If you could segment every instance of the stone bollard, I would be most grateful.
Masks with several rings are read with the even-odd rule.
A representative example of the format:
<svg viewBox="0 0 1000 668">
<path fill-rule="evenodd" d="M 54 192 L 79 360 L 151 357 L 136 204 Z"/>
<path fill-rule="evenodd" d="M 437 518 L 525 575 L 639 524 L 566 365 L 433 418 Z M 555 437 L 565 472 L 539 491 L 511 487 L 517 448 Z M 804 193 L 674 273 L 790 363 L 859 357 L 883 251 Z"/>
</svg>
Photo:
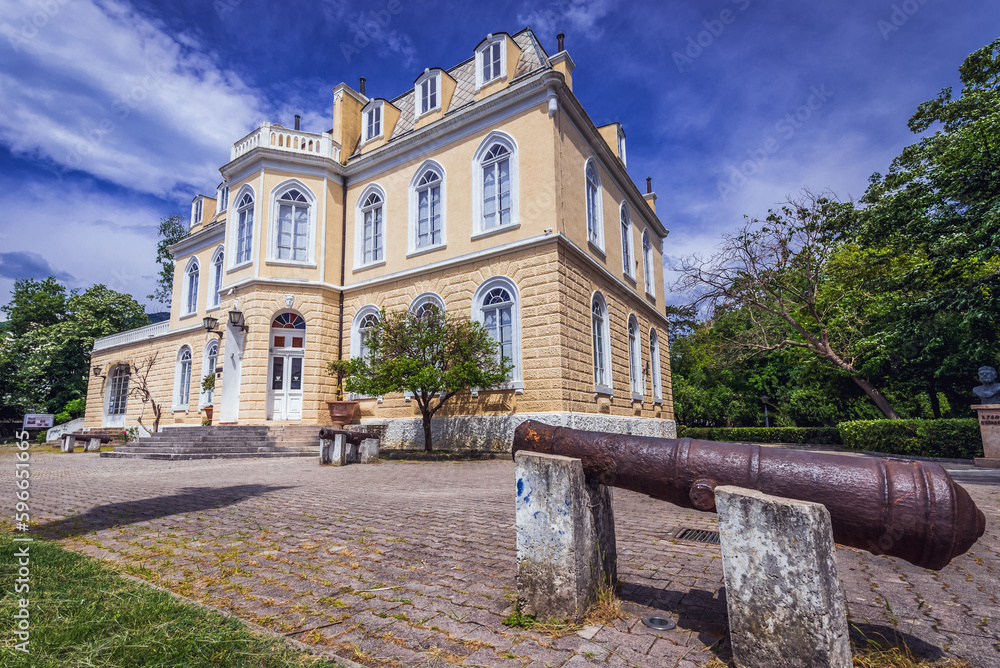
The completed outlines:
<svg viewBox="0 0 1000 668">
<path fill-rule="evenodd" d="M 522 612 L 543 619 L 578 618 L 584 614 L 598 586 L 605 582 L 613 584 L 617 581 L 615 539 L 611 488 L 586 479 L 579 459 L 520 450 L 516 455 L 516 530 L 518 606 Z"/>
<path fill-rule="evenodd" d="M 85 452 L 100 452 L 101 446 L 101 442 L 100 438 L 89 438 L 85 447 Z"/>
<path fill-rule="evenodd" d="M 347 463 L 345 459 L 346 452 L 345 443 L 345 435 L 341 433 L 335 435 L 333 439 L 320 439 L 320 465 L 327 465 L 342 466 Z"/>
<path fill-rule="evenodd" d="M 362 440 L 359 447 L 359 458 L 361 464 L 366 464 L 377 463 L 379 460 L 379 439 L 371 438 Z"/>
<path fill-rule="evenodd" d="M 850 668 L 852 664 L 845 605 L 837 570 L 830 514 L 823 504 L 786 499 L 732 486 L 719 486 L 715 490 L 732 649 L 737 664 L 757 668 Z"/>
</svg>

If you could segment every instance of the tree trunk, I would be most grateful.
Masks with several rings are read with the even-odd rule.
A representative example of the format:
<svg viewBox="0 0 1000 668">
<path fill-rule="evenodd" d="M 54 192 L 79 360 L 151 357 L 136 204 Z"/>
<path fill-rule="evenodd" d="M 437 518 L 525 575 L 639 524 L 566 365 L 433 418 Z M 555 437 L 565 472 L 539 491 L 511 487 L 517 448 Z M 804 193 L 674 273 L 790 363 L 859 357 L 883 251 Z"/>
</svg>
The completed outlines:
<svg viewBox="0 0 1000 668">
<path fill-rule="evenodd" d="M 933 416 L 936 420 L 941 418 L 941 409 L 940 400 L 938 395 L 936 383 L 932 381 L 930 385 L 929 395 Z"/>
<path fill-rule="evenodd" d="M 431 429 L 431 412 L 424 410 L 426 411 L 422 411 L 422 418 L 425 446 L 425 452 L 432 452 Z"/>
<path fill-rule="evenodd" d="M 885 416 L 889 419 L 896 420 L 900 419 L 899 415 L 892 407 L 884 396 L 867 380 L 856 376 L 852 376 L 852 380 L 857 384 L 876 405 Z"/>
</svg>

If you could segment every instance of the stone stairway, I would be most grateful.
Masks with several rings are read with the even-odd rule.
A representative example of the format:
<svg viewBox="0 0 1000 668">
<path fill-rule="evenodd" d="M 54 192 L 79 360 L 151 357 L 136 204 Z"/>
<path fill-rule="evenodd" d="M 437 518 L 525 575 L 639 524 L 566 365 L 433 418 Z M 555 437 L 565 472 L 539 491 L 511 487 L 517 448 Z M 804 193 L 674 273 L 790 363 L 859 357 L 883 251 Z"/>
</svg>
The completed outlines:
<svg viewBox="0 0 1000 668">
<path fill-rule="evenodd" d="M 321 427 L 316 425 L 250 426 L 184 427 L 168 428 L 132 443 L 116 446 L 114 452 L 101 452 L 100 457 L 175 460 L 298 457 L 318 457 L 318 433 Z"/>
</svg>

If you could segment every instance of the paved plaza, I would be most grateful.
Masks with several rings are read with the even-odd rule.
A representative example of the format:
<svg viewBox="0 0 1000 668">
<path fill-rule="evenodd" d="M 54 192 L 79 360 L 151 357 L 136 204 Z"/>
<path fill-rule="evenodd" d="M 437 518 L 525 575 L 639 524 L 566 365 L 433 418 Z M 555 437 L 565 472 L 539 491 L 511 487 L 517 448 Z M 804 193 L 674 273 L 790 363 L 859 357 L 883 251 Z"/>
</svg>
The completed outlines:
<svg viewBox="0 0 1000 668">
<path fill-rule="evenodd" d="M 719 546 L 676 539 L 680 528 L 715 530 L 716 516 L 683 509 L 627 491 L 615 490 L 614 501 L 624 619 L 555 638 L 502 625 L 515 600 L 514 465 L 510 460 L 441 463 L 385 462 L 373 466 L 323 467 L 314 459 L 179 461 L 123 460 L 33 451 L 31 487 L 35 532 L 58 538 L 64 546 L 100 559 L 119 562 L 144 579 L 339 656 L 370 666 L 454 665 L 535 668 L 546 666 L 690 666 L 708 661 L 724 636 L 726 613 Z M 974 548 L 939 573 L 847 548 L 838 548 L 838 561 L 854 632 L 869 636 L 901 634 L 915 652 L 931 657 L 961 656 L 980 668 L 1000 666 L 1000 474 L 950 466 L 988 518 L 986 534 Z M 660 633 L 644 626 L 640 617 L 655 614 L 675 619 L 678 629 Z M 0 453 L 0 486 L 13 490 L 13 454 Z"/>
</svg>

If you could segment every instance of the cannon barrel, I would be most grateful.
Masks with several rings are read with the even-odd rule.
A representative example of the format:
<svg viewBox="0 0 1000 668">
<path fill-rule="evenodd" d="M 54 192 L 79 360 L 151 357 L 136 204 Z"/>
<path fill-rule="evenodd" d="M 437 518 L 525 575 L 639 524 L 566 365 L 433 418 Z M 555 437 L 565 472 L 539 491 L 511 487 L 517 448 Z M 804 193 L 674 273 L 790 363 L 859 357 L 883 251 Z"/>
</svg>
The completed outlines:
<svg viewBox="0 0 1000 668">
<path fill-rule="evenodd" d="M 516 428 L 512 451 L 526 450 L 581 459 L 586 476 L 603 484 L 624 488 L 681 506 L 706 511 L 715 510 L 714 488 L 728 484 L 786 498 L 821 503 L 829 510 L 836 542 L 878 554 L 896 556 L 918 566 L 938 570 L 969 549 L 985 531 L 985 517 L 968 494 L 939 464 L 907 460 L 807 452 L 749 444 L 643 437 L 576 430 L 527 420 Z"/>
</svg>

